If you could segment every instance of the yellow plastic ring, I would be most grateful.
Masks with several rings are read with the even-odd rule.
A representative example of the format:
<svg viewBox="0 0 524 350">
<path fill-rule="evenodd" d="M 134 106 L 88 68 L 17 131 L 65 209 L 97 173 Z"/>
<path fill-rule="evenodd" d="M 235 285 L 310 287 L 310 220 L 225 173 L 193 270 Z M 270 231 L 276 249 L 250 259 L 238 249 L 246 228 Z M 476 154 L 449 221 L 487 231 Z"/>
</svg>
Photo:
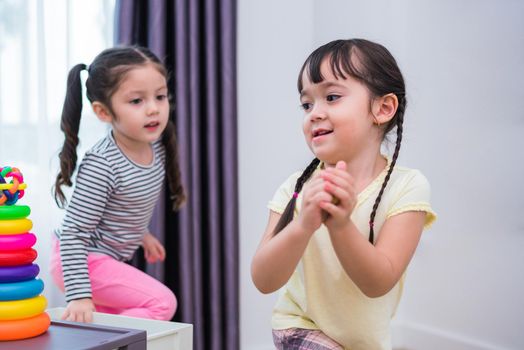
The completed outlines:
<svg viewBox="0 0 524 350">
<path fill-rule="evenodd" d="M 19 234 L 27 232 L 32 228 L 32 220 L 25 218 L 24 219 L 8 220 L 0 220 L 0 234 Z"/>
<path fill-rule="evenodd" d="M 44 312 L 34 317 L 18 320 L 0 321 L 0 341 L 7 341 L 24 339 L 37 336 L 45 332 L 50 327 L 50 318 L 48 314 Z"/>
<path fill-rule="evenodd" d="M 14 301 L 4 301 L 0 302 L 0 320 L 14 320 L 33 317 L 39 314 L 43 313 L 47 305 L 47 301 L 43 295 L 39 295 L 39 296 L 27 299 L 18 300 Z"/>
<path fill-rule="evenodd" d="M 0 190 L 7 190 L 11 189 L 14 185 L 15 184 L 7 183 L 0 183 Z M 21 190 L 25 190 L 27 188 L 27 184 L 23 183 L 21 184 L 19 184 L 18 189 Z"/>
</svg>

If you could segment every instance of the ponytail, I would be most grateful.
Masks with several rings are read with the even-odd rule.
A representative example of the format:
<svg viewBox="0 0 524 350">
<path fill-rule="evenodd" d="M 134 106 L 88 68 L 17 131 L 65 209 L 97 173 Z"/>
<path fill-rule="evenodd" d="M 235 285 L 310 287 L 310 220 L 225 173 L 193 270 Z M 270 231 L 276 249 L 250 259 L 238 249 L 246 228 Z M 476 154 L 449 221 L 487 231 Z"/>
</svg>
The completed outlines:
<svg viewBox="0 0 524 350">
<path fill-rule="evenodd" d="M 273 235 L 277 234 L 281 231 L 292 221 L 296 204 L 296 200 L 298 195 L 303 187 L 304 183 L 309 179 L 316 169 L 320 161 L 318 158 L 315 158 L 306 168 L 301 175 L 297 180 L 292 198 L 288 203 L 277 224 L 274 231 Z"/>
<path fill-rule="evenodd" d="M 79 143 L 78 134 L 82 109 L 82 95 L 81 78 L 80 74 L 82 70 L 86 69 L 86 64 L 76 64 L 70 71 L 67 80 L 66 96 L 63 107 L 61 119 L 61 129 L 65 136 L 63 147 L 59 154 L 60 164 L 60 170 L 55 181 L 54 188 L 54 195 L 55 201 L 60 208 L 64 207 L 67 201 L 63 192 L 61 186 L 65 185 L 70 187 L 72 184 L 71 177 L 76 167 L 77 157 L 76 149 Z"/>
<path fill-rule="evenodd" d="M 174 212 L 182 205 L 185 200 L 184 190 L 181 183 L 181 178 L 179 164 L 178 149 L 176 139 L 176 132 L 174 124 L 170 119 L 168 122 L 162 136 L 162 142 L 165 148 L 166 160 L 165 166 L 168 185 L 170 192 L 170 198 L 172 202 L 172 208 Z"/>
</svg>

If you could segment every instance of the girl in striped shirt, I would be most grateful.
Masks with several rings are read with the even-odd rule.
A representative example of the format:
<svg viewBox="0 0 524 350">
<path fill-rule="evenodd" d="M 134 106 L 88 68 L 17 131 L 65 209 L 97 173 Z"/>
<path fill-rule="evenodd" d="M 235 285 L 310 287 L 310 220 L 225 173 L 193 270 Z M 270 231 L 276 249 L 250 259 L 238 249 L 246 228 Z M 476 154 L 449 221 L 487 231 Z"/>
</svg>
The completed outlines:
<svg viewBox="0 0 524 350">
<path fill-rule="evenodd" d="M 151 263 L 165 259 L 165 248 L 148 230 L 148 225 L 166 177 L 174 210 L 178 209 L 185 199 L 181 184 L 174 125 L 169 119 L 170 106 L 168 97 L 167 72 L 160 60 L 146 48 L 133 46 L 112 48 L 101 52 L 88 67 L 84 64 L 75 65 L 69 73 L 65 100 L 62 113 L 61 128 L 66 138 L 60 154 L 60 170 L 54 186 L 55 199 L 60 207 L 67 207 L 61 227 L 54 232 L 56 236 L 51 261 L 51 273 L 58 286 L 64 291 L 68 305 L 62 318 L 69 321 L 90 322 L 94 311 L 170 321 L 175 312 L 177 304 L 174 294 L 160 282 L 126 263 L 141 245 L 144 249 L 146 260 Z M 87 70 L 86 94 L 97 117 L 111 126 L 111 131 L 87 152 L 78 168 L 73 193 L 67 206 L 62 186 L 71 186 L 77 158 L 78 132 L 82 108 L 82 91 L 80 73 Z"/>
</svg>

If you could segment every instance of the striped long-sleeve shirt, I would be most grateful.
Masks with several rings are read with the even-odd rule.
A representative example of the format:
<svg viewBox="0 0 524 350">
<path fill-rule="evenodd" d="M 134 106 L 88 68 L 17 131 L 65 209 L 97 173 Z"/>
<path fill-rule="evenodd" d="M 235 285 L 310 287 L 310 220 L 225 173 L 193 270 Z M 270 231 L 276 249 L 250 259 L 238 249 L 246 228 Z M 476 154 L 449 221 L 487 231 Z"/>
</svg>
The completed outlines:
<svg viewBox="0 0 524 350">
<path fill-rule="evenodd" d="M 60 241 L 60 248 L 65 290 L 66 301 L 92 297 L 87 262 L 87 254 L 93 252 L 108 255 L 120 261 L 129 260 L 141 244 L 143 235 L 147 232 L 153 210 L 164 182 L 165 170 L 165 150 L 160 141 L 153 142 L 154 160 L 149 166 L 138 165 L 124 155 L 117 145 L 111 133 L 99 142 L 83 157 L 77 174 L 75 187 L 60 229 L 56 230 L 56 234 Z"/>
</svg>

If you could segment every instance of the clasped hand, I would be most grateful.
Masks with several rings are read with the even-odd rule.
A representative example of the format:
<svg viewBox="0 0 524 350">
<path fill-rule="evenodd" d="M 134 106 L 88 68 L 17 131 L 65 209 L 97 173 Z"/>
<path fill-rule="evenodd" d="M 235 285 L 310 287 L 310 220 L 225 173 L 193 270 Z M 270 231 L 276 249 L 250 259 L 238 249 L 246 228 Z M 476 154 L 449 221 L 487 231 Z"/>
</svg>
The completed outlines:
<svg viewBox="0 0 524 350">
<path fill-rule="evenodd" d="M 339 161 L 334 168 L 325 169 L 316 174 L 308 184 L 304 187 L 301 211 L 297 220 L 307 232 L 313 233 L 323 223 L 327 226 L 329 230 L 337 230 L 348 224 L 350 216 L 357 202 L 357 195 L 354 188 L 354 181 L 352 177 L 346 170 L 346 163 L 343 161 Z"/>
</svg>

